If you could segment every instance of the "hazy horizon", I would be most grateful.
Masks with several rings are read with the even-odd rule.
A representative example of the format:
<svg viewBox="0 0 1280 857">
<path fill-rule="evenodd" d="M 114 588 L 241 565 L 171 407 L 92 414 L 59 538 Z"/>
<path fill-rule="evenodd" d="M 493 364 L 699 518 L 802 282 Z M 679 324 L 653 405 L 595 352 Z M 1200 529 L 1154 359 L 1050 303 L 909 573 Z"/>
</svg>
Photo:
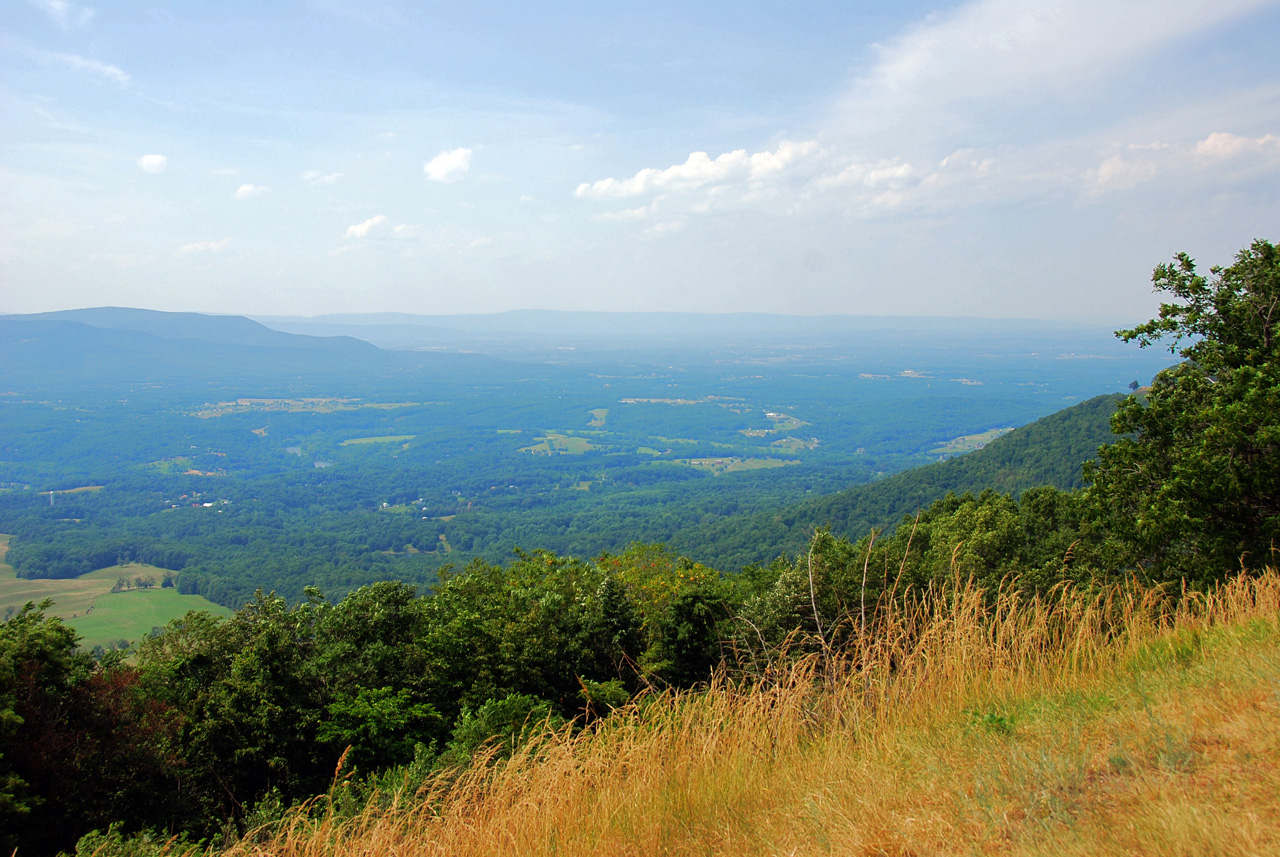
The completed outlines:
<svg viewBox="0 0 1280 857">
<path fill-rule="evenodd" d="M 593 6 L 424 8 L 396 2 L 119 8 L 59 0 L 15 2 L 0 32 L 6 122 L 0 136 L 0 314 L 110 305 L 263 317 L 388 312 L 441 316 L 532 310 L 1037 319 L 1126 326 L 1154 314 L 1150 269 L 1181 250 L 1209 269 L 1257 238 L 1280 238 L 1280 67 L 1274 61 L 1280 1 L 1252 0 L 1138 2 L 977 0 L 943 3 L 651 4 L 640 11 Z"/>
</svg>

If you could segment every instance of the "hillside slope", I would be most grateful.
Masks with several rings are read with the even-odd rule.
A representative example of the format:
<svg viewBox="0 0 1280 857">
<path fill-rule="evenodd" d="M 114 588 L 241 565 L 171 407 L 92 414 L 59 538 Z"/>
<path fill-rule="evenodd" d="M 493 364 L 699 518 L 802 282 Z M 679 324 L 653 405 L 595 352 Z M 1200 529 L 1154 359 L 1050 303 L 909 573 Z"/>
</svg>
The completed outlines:
<svg viewBox="0 0 1280 857">
<path fill-rule="evenodd" d="M 1109 424 L 1118 396 L 1100 396 L 1042 418 L 993 441 L 984 448 L 950 460 L 934 463 L 831 495 L 806 500 L 777 512 L 728 517 L 679 531 L 669 541 L 675 549 L 711 566 L 728 569 L 766 563 L 783 553 L 794 554 L 804 549 L 815 527 L 830 527 L 835 535 L 857 540 L 871 529 L 889 527 L 949 493 L 979 492 L 988 488 L 1016 495 L 1035 486 L 1047 485 L 1066 490 L 1081 487 L 1082 463 L 1095 457 L 1098 447 L 1115 439 Z"/>
<path fill-rule="evenodd" d="M 718 683 L 705 692 L 651 698 L 612 715 L 593 729 L 543 735 L 508 763 L 423 783 L 423 791 L 358 807 L 358 790 L 339 787 L 327 814 L 324 802 L 230 848 L 229 855 L 309 855 L 318 853 L 664 855 L 880 854 L 1157 855 L 1256 855 L 1280 853 L 1280 708 L 1277 704 L 1280 581 L 1274 572 L 1226 582 L 1204 600 L 1172 605 L 1155 594 L 1118 590 L 1095 597 L 1067 590 L 1045 602 L 1012 601 L 988 610 L 980 593 L 968 591 L 934 611 L 906 612 L 838 659 L 828 682 L 809 663 L 743 689 Z"/>
</svg>

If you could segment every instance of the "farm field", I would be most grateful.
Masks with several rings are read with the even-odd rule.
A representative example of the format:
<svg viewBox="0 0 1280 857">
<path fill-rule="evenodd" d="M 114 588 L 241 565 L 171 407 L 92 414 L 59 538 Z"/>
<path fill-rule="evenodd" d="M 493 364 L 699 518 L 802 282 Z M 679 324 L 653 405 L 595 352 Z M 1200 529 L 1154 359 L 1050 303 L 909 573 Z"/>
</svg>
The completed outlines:
<svg viewBox="0 0 1280 857">
<path fill-rule="evenodd" d="M 727 472 L 737 472 L 782 467 L 801 464 L 799 460 L 785 460 L 779 459 L 727 457 L 723 458 L 708 458 L 677 460 L 673 463 L 687 464 L 697 469 L 717 475 Z"/>
<path fill-rule="evenodd" d="M 394 435 L 353 438 L 342 441 L 339 445 L 343 446 L 386 443 L 402 443 L 413 439 L 416 435 L 409 434 L 405 435 Z"/>
<path fill-rule="evenodd" d="M 133 589 L 112 593 L 111 589 L 120 577 L 152 576 L 159 580 L 166 570 L 134 563 L 103 568 L 77 578 L 62 580 L 46 579 L 30 580 L 17 578 L 9 564 L 0 562 L 0 617 L 7 617 L 19 611 L 28 602 L 40 603 L 46 599 L 54 602 L 47 614 L 63 619 L 83 636 L 82 645 L 87 648 L 123 639 L 135 641 L 154 627 L 180 617 L 190 610 L 207 610 L 221 616 L 229 616 L 231 611 L 196 595 L 182 595 L 173 589 L 155 587 L 148 590 Z M 1 535 L 0 540 L 0 561 L 8 551 L 10 535 Z"/>
<path fill-rule="evenodd" d="M 82 636 L 81 647 L 90 648 L 121 640 L 136 642 L 153 629 L 181 617 L 191 610 L 203 610 L 225 618 L 233 612 L 196 595 L 182 595 L 174 589 L 157 587 L 149 590 L 136 589 L 105 593 L 98 598 L 90 612 L 81 614 L 67 622 Z"/>
<path fill-rule="evenodd" d="M 973 451 L 984 447 L 993 440 L 1013 430 L 1012 426 L 1003 428 L 994 428 L 980 433 L 958 437 L 939 445 L 928 451 L 929 455 L 957 455 Z"/>
<path fill-rule="evenodd" d="M 598 448 L 585 438 L 554 433 L 549 433 L 545 436 L 537 439 L 537 443 L 521 448 L 521 452 L 546 455 L 560 454 L 579 455 Z"/>
</svg>

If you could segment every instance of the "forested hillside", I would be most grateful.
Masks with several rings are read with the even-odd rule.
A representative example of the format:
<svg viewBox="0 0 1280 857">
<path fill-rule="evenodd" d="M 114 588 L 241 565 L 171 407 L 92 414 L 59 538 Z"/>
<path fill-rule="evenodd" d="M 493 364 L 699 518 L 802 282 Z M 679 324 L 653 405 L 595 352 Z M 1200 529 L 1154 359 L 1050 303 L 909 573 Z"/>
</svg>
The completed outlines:
<svg viewBox="0 0 1280 857">
<path fill-rule="evenodd" d="M 1017 497 L 1031 487 L 1048 486 L 1067 492 L 1082 487 L 1082 465 L 1096 456 L 1099 447 L 1116 439 L 1110 425 L 1119 396 L 1099 396 L 1041 419 L 998 438 L 975 452 L 889 476 L 876 482 L 769 511 L 718 520 L 714 524 L 678 531 L 669 541 L 675 548 L 719 568 L 736 568 L 768 562 L 782 554 L 795 554 L 805 549 L 815 529 L 826 528 L 834 535 L 855 539 L 873 529 L 889 529 L 947 495 L 988 490 Z"/>
</svg>

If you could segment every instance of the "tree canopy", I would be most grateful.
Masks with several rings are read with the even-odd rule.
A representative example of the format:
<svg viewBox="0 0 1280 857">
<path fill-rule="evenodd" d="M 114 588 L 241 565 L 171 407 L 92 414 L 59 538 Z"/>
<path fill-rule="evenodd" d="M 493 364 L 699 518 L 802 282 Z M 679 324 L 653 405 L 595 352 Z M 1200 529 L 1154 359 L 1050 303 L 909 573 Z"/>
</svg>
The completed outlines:
<svg viewBox="0 0 1280 857">
<path fill-rule="evenodd" d="M 1211 576 L 1239 563 L 1250 567 L 1274 561 L 1275 542 L 1280 527 L 1280 250 L 1261 239 L 1239 253 L 1231 267 L 1213 267 L 1208 278 L 1197 273 L 1195 262 L 1184 253 L 1154 269 L 1154 289 L 1178 299 L 1161 305 L 1158 317 L 1116 335 L 1145 347 L 1171 338 L 1170 348 L 1185 360 L 1157 375 L 1150 389 L 1122 401 L 1113 419 L 1113 430 L 1123 438 L 1103 449 L 1096 464 L 1089 469 L 1093 498 L 1128 553 L 1126 559 L 1166 578 Z"/>
</svg>

